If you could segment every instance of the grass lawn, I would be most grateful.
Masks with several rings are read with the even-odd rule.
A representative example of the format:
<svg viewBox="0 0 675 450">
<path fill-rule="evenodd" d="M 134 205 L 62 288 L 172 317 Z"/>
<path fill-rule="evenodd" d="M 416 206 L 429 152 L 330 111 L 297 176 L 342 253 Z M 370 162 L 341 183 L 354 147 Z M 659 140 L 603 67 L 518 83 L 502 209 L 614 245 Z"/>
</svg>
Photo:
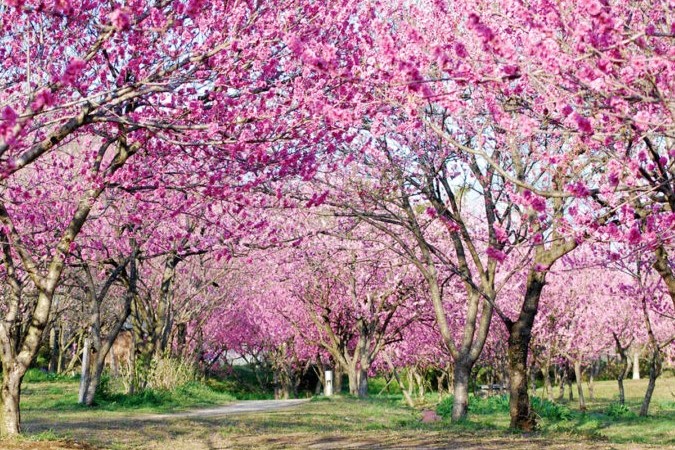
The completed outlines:
<svg viewBox="0 0 675 450">
<path fill-rule="evenodd" d="M 233 401 L 233 396 L 200 386 L 191 386 L 175 394 L 157 394 L 153 397 L 130 399 L 106 400 L 96 409 L 75 406 L 78 381 L 65 379 L 27 382 L 22 399 L 24 426 L 28 435 L 17 442 L 0 442 L 0 448 L 14 449 L 107 448 L 117 449 L 136 448 L 162 449 L 259 448 L 438 448 L 525 449 L 546 448 L 552 450 L 573 448 L 611 449 L 675 448 L 675 397 L 675 378 L 660 378 L 652 404 L 651 418 L 636 417 L 646 380 L 626 381 L 628 405 L 632 413 L 616 418 L 604 413 L 616 398 L 616 382 L 596 382 L 596 400 L 587 402 L 590 409 L 585 414 L 579 413 L 576 401 L 563 405 L 569 412 L 568 420 L 542 419 L 541 431 L 525 435 L 508 431 L 508 414 L 502 410 L 483 409 L 462 423 L 439 422 L 421 423 L 421 408 L 434 408 L 438 399 L 430 395 L 415 409 L 405 406 L 398 395 L 374 397 L 363 401 L 347 397 L 317 398 L 289 409 L 212 417 L 180 417 L 149 421 L 144 413 L 173 411 Z"/>
</svg>

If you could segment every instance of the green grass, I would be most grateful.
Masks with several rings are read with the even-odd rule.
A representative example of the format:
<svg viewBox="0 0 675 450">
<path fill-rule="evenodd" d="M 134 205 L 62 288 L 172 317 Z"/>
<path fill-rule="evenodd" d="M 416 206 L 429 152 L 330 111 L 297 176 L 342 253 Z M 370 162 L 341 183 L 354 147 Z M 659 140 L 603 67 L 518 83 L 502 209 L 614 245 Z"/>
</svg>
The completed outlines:
<svg viewBox="0 0 675 450">
<path fill-rule="evenodd" d="M 417 408 L 411 408 L 405 405 L 400 394 L 391 393 L 360 400 L 347 395 L 331 397 L 317 397 L 293 409 L 219 417 L 210 421 L 188 421 L 162 424 L 163 439 L 183 438 L 196 439 L 217 434 L 222 440 L 253 448 L 274 448 L 282 443 L 292 446 L 311 446 L 323 439 L 328 440 L 336 448 L 363 442 L 363 446 L 374 446 L 382 442 L 401 447 L 435 447 L 451 440 L 465 440 L 467 447 L 471 442 L 490 443 L 496 449 L 503 444 L 508 448 L 530 448 L 531 443 L 563 445 L 567 442 L 585 442 L 591 448 L 609 445 L 617 446 L 646 445 L 660 446 L 675 445 L 675 403 L 671 394 L 675 389 L 675 378 L 658 379 L 649 418 L 636 417 L 647 381 L 626 380 L 627 405 L 624 409 L 616 405 L 616 382 L 598 382 L 595 387 L 596 399 L 587 401 L 588 411 L 580 412 L 576 401 L 555 403 L 535 399 L 532 404 L 540 419 L 540 431 L 525 436 L 509 431 L 508 401 L 506 397 L 479 398 L 471 396 L 469 418 L 463 422 L 451 423 L 448 419 L 433 423 L 420 423 L 421 409 L 434 409 L 439 402 L 438 396 L 432 393 L 419 400 Z M 22 407 L 28 422 L 45 424 L 34 429 L 40 439 L 71 437 L 88 441 L 87 430 L 80 424 L 94 422 L 122 421 L 123 434 L 96 430 L 98 440 L 106 446 L 124 448 L 127 442 L 144 442 L 148 435 L 143 428 L 135 429 L 135 414 L 139 412 L 160 413 L 225 403 L 247 394 L 240 381 L 238 394 L 230 392 L 233 381 L 208 380 L 205 384 L 192 383 L 170 392 L 148 391 L 132 396 L 117 394 L 101 396 L 96 409 L 81 407 L 76 404 L 78 381 L 72 378 L 46 379 L 26 382 L 22 400 Z M 445 406 L 447 415 L 451 407 L 451 398 L 440 399 L 441 410 Z M 384 385 L 376 380 L 370 385 L 379 392 Z M 148 425 L 157 429 L 159 424 Z M 53 419 L 58 413 L 58 422 Z"/>
<path fill-rule="evenodd" d="M 587 411 L 583 412 L 579 410 L 576 385 L 573 385 L 574 401 L 567 400 L 567 390 L 565 400 L 551 402 L 540 397 L 532 398 L 533 408 L 538 417 L 540 435 L 545 436 L 578 437 L 594 439 L 620 444 L 632 443 L 654 445 L 675 445 L 675 402 L 670 392 L 675 392 L 675 378 L 666 376 L 658 379 L 648 418 L 640 418 L 638 415 L 648 380 L 625 380 L 626 405 L 621 408 L 618 404 L 618 389 L 616 381 L 597 381 L 594 386 L 595 396 L 594 400 L 589 400 L 588 385 L 583 386 L 586 399 Z M 509 424 L 508 396 L 497 396 L 481 398 L 470 395 L 468 419 L 459 423 L 449 423 L 452 409 L 452 396 L 447 396 L 440 400 L 433 394 L 417 401 L 426 408 L 435 403 L 436 412 L 445 418 L 446 426 L 459 431 L 497 429 L 506 432 Z M 389 402 L 397 396 L 387 396 Z M 538 390 L 538 396 L 543 395 L 543 390 Z"/>
<path fill-rule="evenodd" d="M 93 410 L 116 411 L 133 411 L 159 413 L 185 410 L 185 409 L 223 404 L 236 400 L 236 397 L 228 392 L 215 389 L 209 385 L 195 382 L 180 387 L 172 391 L 164 391 L 148 389 L 133 395 L 127 395 L 119 392 L 109 393 L 101 393 L 96 399 Z M 21 404 L 22 412 L 54 410 L 59 412 L 85 410 L 93 409 L 77 403 L 79 380 L 72 378 L 58 378 L 50 381 L 33 381 L 25 382 L 22 391 Z"/>
<path fill-rule="evenodd" d="M 121 393 L 103 394 L 96 399 L 96 406 L 100 409 L 109 411 L 132 410 L 157 413 L 179 411 L 191 408 L 210 406 L 230 402 L 236 399 L 232 394 L 215 390 L 205 384 L 194 382 L 185 385 L 171 391 L 147 389 L 138 393 L 131 395 Z"/>
</svg>

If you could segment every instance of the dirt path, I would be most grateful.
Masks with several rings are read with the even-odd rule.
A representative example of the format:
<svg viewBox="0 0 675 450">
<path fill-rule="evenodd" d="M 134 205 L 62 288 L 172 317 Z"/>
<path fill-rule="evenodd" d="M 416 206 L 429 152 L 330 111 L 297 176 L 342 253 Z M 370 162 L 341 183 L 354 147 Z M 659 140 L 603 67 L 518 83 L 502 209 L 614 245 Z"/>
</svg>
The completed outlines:
<svg viewBox="0 0 675 450">
<path fill-rule="evenodd" d="M 137 415 L 138 420 L 161 420 L 183 418 L 190 418 L 197 419 L 223 415 L 263 412 L 296 406 L 309 401 L 309 399 L 292 399 L 290 400 L 250 400 L 218 407 L 210 408 L 198 409 L 190 411 L 166 414 L 144 415 Z"/>
</svg>

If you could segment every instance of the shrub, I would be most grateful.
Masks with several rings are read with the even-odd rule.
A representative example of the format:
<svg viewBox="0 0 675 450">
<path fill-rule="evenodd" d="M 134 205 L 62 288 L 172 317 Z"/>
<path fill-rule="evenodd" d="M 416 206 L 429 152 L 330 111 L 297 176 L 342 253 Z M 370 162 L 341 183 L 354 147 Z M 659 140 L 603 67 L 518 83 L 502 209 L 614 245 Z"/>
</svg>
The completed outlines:
<svg viewBox="0 0 675 450">
<path fill-rule="evenodd" d="M 572 411 L 568 408 L 566 406 L 555 403 L 548 400 L 537 397 L 531 397 L 531 405 L 533 409 L 540 417 L 558 421 L 572 420 Z"/>
<path fill-rule="evenodd" d="M 484 398 L 482 398 L 471 395 L 469 398 L 469 402 L 468 409 L 470 413 L 479 414 L 488 414 L 496 412 L 509 412 L 509 401 L 507 395 L 495 396 Z M 454 398 L 452 395 L 446 397 L 441 400 L 436 409 L 437 414 L 444 418 L 451 417 Z"/>
<path fill-rule="evenodd" d="M 170 391 L 187 384 L 196 381 L 198 377 L 195 367 L 191 364 L 175 358 L 162 358 L 152 362 L 147 379 L 147 387 L 154 390 L 163 390 Z"/>
<path fill-rule="evenodd" d="M 469 412 L 480 414 L 488 414 L 498 412 L 509 412 L 509 399 L 508 395 L 499 395 L 497 396 L 492 396 L 483 398 L 479 397 L 470 397 L 469 404 Z"/>
<path fill-rule="evenodd" d="M 453 402 L 455 397 L 451 395 L 450 396 L 444 397 L 437 406 L 436 413 L 444 419 L 450 417 L 452 413 Z"/>
<path fill-rule="evenodd" d="M 624 404 L 619 403 L 615 402 L 609 405 L 605 411 L 606 415 L 612 418 L 623 418 L 634 417 L 637 415 L 632 411 L 631 411 L 629 407 Z"/>
<path fill-rule="evenodd" d="M 509 413 L 509 395 L 500 395 L 483 398 L 474 396 L 469 396 L 469 402 L 468 409 L 470 413 L 481 415 L 485 415 L 495 413 Z M 536 397 L 531 397 L 531 404 L 532 408 L 540 417 L 558 421 L 572 419 L 572 411 L 564 405 L 560 405 L 553 402 Z M 453 403 L 453 396 L 447 396 L 438 405 L 436 411 L 441 417 L 446 418 L 451 416 Z"/>
</svg>

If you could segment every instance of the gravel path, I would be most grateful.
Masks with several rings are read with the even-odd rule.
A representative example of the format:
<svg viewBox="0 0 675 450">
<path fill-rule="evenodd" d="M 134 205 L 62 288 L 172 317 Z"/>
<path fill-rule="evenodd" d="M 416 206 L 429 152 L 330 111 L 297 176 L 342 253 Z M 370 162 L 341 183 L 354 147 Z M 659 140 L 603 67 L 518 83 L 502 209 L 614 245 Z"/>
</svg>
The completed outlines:
<svg viewBox="0 0 675 450">
<path fill-rule="evenodd" d="M 174 413 L 137 416 L 139 420 L 161 420 L 175 418 L 203 418 L 224 415 L 255 412 L 263 412 L 300 405 L 310 400 L 308 399 L 291 399 L 289 400 L 253 400 L 243 401 L 218 407 L 199 409 L 189 411 Z"/>
</svg>

